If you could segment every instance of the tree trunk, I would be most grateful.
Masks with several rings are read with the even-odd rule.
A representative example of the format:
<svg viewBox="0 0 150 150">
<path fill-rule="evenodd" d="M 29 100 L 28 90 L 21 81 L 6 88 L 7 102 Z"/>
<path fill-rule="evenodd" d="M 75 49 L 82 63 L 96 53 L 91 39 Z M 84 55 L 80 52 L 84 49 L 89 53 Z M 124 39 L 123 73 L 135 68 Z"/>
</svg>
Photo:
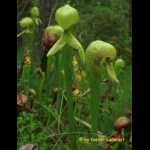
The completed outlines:
<svg viewBox="0 0 150 150">
<path fill-rule="evenodd" d="M 42 22 L 42 23 L 36 30 L 35 36 L 33 44 L 33 51 L 34 61 L 34 65 L 39 66 L 40 66 L 41 61 L 42 57 L 43 53 L 44 55 L 44 50 L 42 44 L 42 39 L 43 31 L 46 26 L 51 23 L 51 17 L 53 14 L 53 12 L 57 4 L 57 1 L 59 0 L 40 0 L 38 1 L 40 12 L 40 18 Z"/>
</svg>

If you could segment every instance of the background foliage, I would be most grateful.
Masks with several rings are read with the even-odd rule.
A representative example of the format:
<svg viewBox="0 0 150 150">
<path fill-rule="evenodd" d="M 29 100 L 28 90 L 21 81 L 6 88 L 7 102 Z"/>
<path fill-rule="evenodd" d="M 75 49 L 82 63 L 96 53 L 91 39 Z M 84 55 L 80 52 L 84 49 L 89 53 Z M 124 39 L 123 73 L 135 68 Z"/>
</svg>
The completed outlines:
<svg viewBox="0 0 150 150">
<path fill-rule="evenodd" d="M 67 2 L 73 6 L 78 9 L 81 17 L 81 20 L 77 28 L 77 33 L 78 37 L 86 48 L 88 44 L 95 39 L 98 39 L 106 41 L 111 43 L 115 45 L 118 51 L 118 56 L 120 56 L 124 58 L 126 62 L 131 63 L 132 49 L 132 36 L 131 31 L 132 33 L 131 26 L 132 17 L 131 14 L 131 4 L 132 4 L 131 0 L 87 0 L 89 1 L 83 0 L 72 0 L 68 1 L 64 0 L 60 0 L 58 7 L 61 5 L 65 4 Z"/>
</svg>

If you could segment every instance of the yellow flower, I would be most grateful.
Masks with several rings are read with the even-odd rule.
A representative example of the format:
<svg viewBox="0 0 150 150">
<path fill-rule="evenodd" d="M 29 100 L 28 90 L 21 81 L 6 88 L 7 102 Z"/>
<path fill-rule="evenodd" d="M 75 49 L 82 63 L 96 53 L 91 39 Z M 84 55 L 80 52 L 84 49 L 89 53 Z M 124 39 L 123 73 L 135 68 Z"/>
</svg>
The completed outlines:
<svg viewBox="0 0 150 150">
<path fill-rule="evenodd" d="M 80 90 L 79 89 L 75 89 L 73 92 L 74 97 L 75 96 L 78 96 L 80 94 Z"/>
<path fill-rule="evenodd" d="M 76 75 L 76 79 L 79 81 L 83 80 L 82 79 L 82 77 L 79 73 L 77 74 Z"/>
<path fill-rule="evenodd" d="M 24 60 L 24 64 L 30 65 L 31 63 L 31 58 L 28 56 L 26 56 Z"/>
<path fill-rule="evenodd" d="M 78 64 L 77 60 L 75 56 L 73 56 L 73 61 L 72 62 L 74 66 L 78 65 Z"/>
</svg>

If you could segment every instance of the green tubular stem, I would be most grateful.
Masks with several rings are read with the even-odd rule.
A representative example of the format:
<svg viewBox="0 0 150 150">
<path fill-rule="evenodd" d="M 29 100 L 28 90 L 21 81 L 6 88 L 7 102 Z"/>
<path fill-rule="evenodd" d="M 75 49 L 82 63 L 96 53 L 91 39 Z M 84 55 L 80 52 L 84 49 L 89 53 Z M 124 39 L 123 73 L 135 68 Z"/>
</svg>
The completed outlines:
<svg viewBox="0 0 150 150">
<path fill-rule="evenodd" d="M 88 75 L 89 87 L 90 85 L 91 92 L 89 101 L 89 105 L 91 117 L 91 123 L 90 121 L 91 127 L 91 132 L 93 132 L 97 133 L 98 129 L 98 125 L 99 119 L 98 121 L 99 115 L 99 110 L 100 94 L 100 73 L 96 73 L 96 72 L 94 73 L 87 71 Z M 91 143 L 91 148 L 92 150 L 96 150 L 97 148 L 97 143 Z M 94 137 L 95 138 L 97 138 L 96 134 Z"/>
<path fill-rule="evenodd" d="M 61 95 L 60 100 L 61 98 L 60 103 L 60 104 L 58 112 L 58 133 L 61 133 L 61 119 L 63 107 L 64 97 L 64 91 L 59 95 Z"/>
<path fill-rule="evenodd" d="M 45 79 L 45 74 L 46 73 L 42 72 L 41 81 L 40 80 L 39 91 L 39 98 L 42 99 L 42 92 L 44 87 Z"/>
<path fill-rule="evenodd" d="M 98 119 L 97 121 L 98 116 L 99 102 L 99 97 L 100 99 L 99 94 L 100 90 L 99 92 L 99 87 L 97 86 L 99 86 L 95 81 L 95 84 L 91 82 L 90 84 L 91 90 L 90 106 L 91 115 L 92 119 L 91 117 L 92 127 L 93 132 L 97 132 L 96 131 L 98 127 Z"/>
<path fill-rule="evenodd" d="M 27 65 L 27 64 L 23 66 L 23 70 L 21 78 L 21 84 L 23 85 L 21 85 L 25 91 L 27 91 L 29 87 L 29 80 L 31 73 L 31 65 Z"/>
<path fill-rule="evenodd" d="M 41 67 L 42 71 L 46 73 L 47 76 L 47 50 L 45 50 L 43 55 L 42 58 L 41 63 Z"/>
<path fill-rule="evenodd" d="M 71 89 L 72 85 L 72 78 L 73 74 L 72 65 L 72 50 L 69 46 L 65 46 L 63 50 L 64 68 L 65 78 L 64 82 L 65 81 L 66 97 L 67 97 L 68 113 L 69 125 L 70 129 L 69 132 L 76 131 L 75 126 L 74 113 L 73 102 L 72 87 Z M 72 135 L 70 136 L 71 142 L 71 149 L 73 150 L 77 150 L 76 140 L 76 136 Z"/>
<path fill-rule="evenodd" d="M 90 71 L 94 69 L 90 67 L 91 68 L 87 68 L 87 78 L 89 83 L 90 91 L 91 91 L 89 103 L 91 115 L 92 119 L 91 117 L 91 123 L 93 132 L 96 132 L 98 127 L 98 119 L 97 121 L 99 108 L 100 97 L 101 93 L 100 92 L 100 83 L 102 70 L 100 70 L 101 69 L 91 72 L 93 71 Z M 102 69 L 101 66 L 99 67 Z"/>
<path fill-rule="evenodd" d="M 63 63 L 62 60 L 63 62 L 62 55 L 59 53 L 58 52 L 55 56 L 55 63 L 56 73 L 56 77 L 57 81 L 56 86 L 58 89 L 56 104 L 56 107 L 58 115 L 58 130 L 59 134 L 61 132 L 60 123 L 61 116 L 62 112 L 63 98 L 63 90 L 62 92 L 63 86 L 63 79 L 61 71 L 63 66 L 62 67 Z"/>
</svg>

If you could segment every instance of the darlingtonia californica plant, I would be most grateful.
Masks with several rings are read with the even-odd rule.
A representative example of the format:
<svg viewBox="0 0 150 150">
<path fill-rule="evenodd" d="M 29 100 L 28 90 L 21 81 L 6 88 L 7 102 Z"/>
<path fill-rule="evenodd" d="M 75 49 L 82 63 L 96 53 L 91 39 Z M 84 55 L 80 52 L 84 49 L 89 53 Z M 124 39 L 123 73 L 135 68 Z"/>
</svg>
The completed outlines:
<svg viewBox="0 0 150 150">
<path fill-rule="evenodd" d="M 30 13 L 31 17 L 26 17 L 22 18 L 19 22 L 20 26 L 22 29 L 22 31 L 21 32 L 17 34 L 17 38 L 18 38 L 25 33 L 32 33 L 34 31 L 35 27 L 39 25 L 41 22 L 40 18 L 39 17 L 40 15 L 38 7 L 35 6 L 31 8 Z"/>
<path fill-rule="evenodd" d="M 114 68 L 115 66 L 115 72 L 116 70 L 117 74 L 119 74 L 123 71 L 122 70 L 125 66 L 125 61 L 123 59 L 119 58 L 115 61 Z"/>
<path fill-rule="evenodd" d="M 89 46 L 87 47 L 86 54 L 86 62 L 88 70 L 89 71 L 95 73 L 95 75 L 100 73 L 100 65 L 105 59 L 106 65 L 106 69 L 109 76 L 111 80 L 116 81 L 114 82 L 119 83 L 119 81 L 116 76 L 115 70 L 114 69 L 112 60 L 116 57 L 116 50 L 114 46 L 108 43 L 103 41 L 98 40 L 96 41 L 91 42 Z"/>
<path fill-rule="evenodd" d="M 60 26 L 64 29 L 64 33 L 62 34 L 60 38 L 52 47 L 49 51 L 47 55 L 47 56 L 51 56 L 58 52 L 58 51 L 62 50 L 65 45 L 67 45 L 73 48 L 78 50 L 79 52 L 80 57 L 83 63 L 85 61 L 84 52 L 83 48 L 79 41 L 77 39 L 73 34 L 71 31 L 74 26 L 75 25 L 79 22 L 80 18 L 77 10 L 69 5 L 66 5 L 61 7 L 56 10 L 55 19 L 59 26 Z"/>
<path fill-rule="evenodd" d="M 30 16 L 25 17 L 20 20 L 19 23 L 19 24 L 21 28 L 21 32 L 17 34 L 17 38 L 21 37 L 22 36 L 23 36 L 22 40 L 23 38 L 24 48 L 22 49 L 29 49 L 30 53 L 29 51 L 29 56 L 25 64 L 27 64 L 30 64 L 31 62 L 29 58 L 31 57 L 31 60 L 33 60 L 33 52 L 32 54 L 33 43 L 34 35 L 36 27 L 41 23 L 39 10 L 38 7 L 35 6 L 31 8 L 30 12 Z M 30 67 L 29 66 L 29 65 L 28 66 L 28 68 L 33 68 L 33 63 L 32 64 L 31 67 Z"/>
<path fill-rule="evenodd" d="M 34 27 L 33 26 L 34 23 L 31 17 L 25 17 L 21 19 L 19 23 L 21 24 L 19 25 L 23 28 L 21 29 L 28 29 L 29 30 Z"/>
<path fill-rule="evenodd" d="M 85 57 L 86 55 L 86 63 L 87 75 L 91 92 L 91 96 L 89 102 L 91 118 L 92 131 L 96 132 L 98 130 L 100 119 L 98 119 L 99 117 L 99 98 L 101 93 L 100 92 L 101 89 L 100 84 L 101 74 L 104 68 L 105 68 L 104 63 L 106 66 L 106 68 L 109 78 L 117 83 L 119 83 L 119 81 L 116 76 L 115 71 L 113 67 L 113 60 L 116 56 L 116 50 L 114 46 L 106 42 L 98 40 L 97 40 L 90 43 L 86 50 Z"/>
<path fill-rule="evenodd" d="M 47 57 L 52 56 L 59 52 L 59 51 L 63 51 L 62 52 L 60 55 L 56 55 L 57 61 L 56 69 L 58 74 L 60 73 L 59 70 L 61 70 L 60 66 L 63 64 L 65 87 L 66 91 L 67 91 L 66 95 L 68 107 L 68 116 L 69 122 L 70 132 L 75 131 L 76 131 L 75 126 L 74 113 L 74 109 L 73 105 L 74 101 L 73 100 L 71 86 L 72 88 L 72 78 L 73 74 L 72 63 L 72 49 L 74 49 L 78 50 L 80 58 L 83 64 L 84 64 L 85 60 L 85 57 L 84 50 L 81 44 L 77 39 L 72 32 L 73 27 L 79 22 L 80 18 L 77 10 L 69 5 L 64 5 L 56 10 L 55 17 L 55 19 L 57 23 L 64 31 L 63 34 L 61 31 L 61 34 L 59 38 L 49 50 L 47 54 Z M 71 149 L 75 150 L 77 149 L 76 140 L 75 136 L 70 135 L 71 142 Z M 59 76 L 58 75 L 58 80 L 61 80 Z M 53 38 L 57 36 L 53 34 Z M 58 98 L 57 102 L 60 103 Z M 48 36 L 48 40 L 52 38 L 49 38 Z M 44 44 L 47 46 L 47 43 Z M 61 56 L 63 57 L 58 57 Z M 58 59 L 61 58 L 63 59 Z"/>
</svg>

